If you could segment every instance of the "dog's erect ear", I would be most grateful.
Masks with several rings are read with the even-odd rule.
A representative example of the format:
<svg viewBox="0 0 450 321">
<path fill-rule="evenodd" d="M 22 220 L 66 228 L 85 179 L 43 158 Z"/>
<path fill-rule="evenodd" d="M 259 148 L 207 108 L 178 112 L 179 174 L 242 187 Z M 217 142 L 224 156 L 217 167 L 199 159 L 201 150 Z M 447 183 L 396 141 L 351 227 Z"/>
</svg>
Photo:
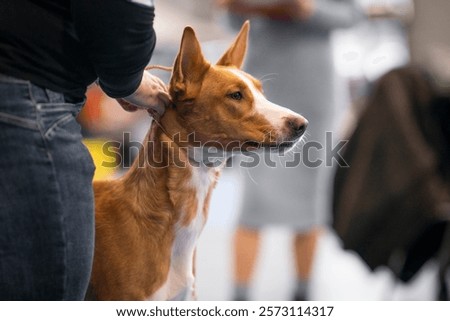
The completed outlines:
<svg viewBox="0 0 450 321">
<path fill-rule="evenodd" d="M 243 64 L 247 48 L 248 36 L 250 24 L 248 20 L 242 26 L 240 31 L 235 40 L 231 46 L 219 60 L 216 65 L 229 66 L 234 66 L 238 68 L 241 68 Z"/>
<path fill-rule="evenodd" d="M 174 92 L 175 96 L 183 95 L 186 92 L 188 83 L 199 83 L 204 74 L 210 65 L 205 59 L 202 53 L 199 41 L 198 41 L 194 31 L 191 27 L 187 26 L 184 30 L 179 51 L 174 63 L 172 75 L 170 83 L 171 84 L 171 88 Z"/>
</svg>

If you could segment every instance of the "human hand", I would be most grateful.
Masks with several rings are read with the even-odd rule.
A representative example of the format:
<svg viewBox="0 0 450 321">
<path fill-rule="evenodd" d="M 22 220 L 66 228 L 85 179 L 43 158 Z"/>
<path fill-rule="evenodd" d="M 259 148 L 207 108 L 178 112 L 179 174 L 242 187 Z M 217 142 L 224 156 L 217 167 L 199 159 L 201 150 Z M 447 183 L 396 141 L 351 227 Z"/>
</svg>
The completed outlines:
<svg viewBox="0 0 450 321">
<path fill-rule="evenodd" d="M 118 102 L 125 111 L 135 111 L 139 109 L 145 109 L 154 117 L 159 117 L 163 115 L 165 110 L 169 105 L 171 101 L 167 87 L 162 80 L 146 71 L 144 71 L 143 77 L 138 88 L 133 94 L 123 98 L 117 99 Z"/>
</svg>

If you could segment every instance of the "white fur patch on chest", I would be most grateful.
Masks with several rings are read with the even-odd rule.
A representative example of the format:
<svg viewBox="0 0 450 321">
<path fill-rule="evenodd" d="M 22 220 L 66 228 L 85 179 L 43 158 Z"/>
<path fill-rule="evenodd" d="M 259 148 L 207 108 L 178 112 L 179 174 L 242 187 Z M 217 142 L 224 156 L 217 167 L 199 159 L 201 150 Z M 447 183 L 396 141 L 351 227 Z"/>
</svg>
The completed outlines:
<svg viewBox="0 0 450 321">
<path fill-rule="evenodd" d="M 193 265 L 194 253 L 197 243 L 198 238 L 206 222 L 206 218 L 203 213 L 203 206 L 206 198 L 211 186 L 215 179 L 215 171 L 205 167 L 203 167 L 193 169 L 190 185 L 191 184 L 195 187 L 197 199 L 197 211 L 195 217 L 188 225 L 184 226 L 181 224 L 183 216 L 187 213 L 186 209 L 182 209 L 179 222 L 175 225 L 175 239 L 172 246 L 171 261 L 169 272 L 167 279 L 163 286 L 149 299 L 152 300 L 189 300 L 193 299 L 194 284 Z"/>
</svg>

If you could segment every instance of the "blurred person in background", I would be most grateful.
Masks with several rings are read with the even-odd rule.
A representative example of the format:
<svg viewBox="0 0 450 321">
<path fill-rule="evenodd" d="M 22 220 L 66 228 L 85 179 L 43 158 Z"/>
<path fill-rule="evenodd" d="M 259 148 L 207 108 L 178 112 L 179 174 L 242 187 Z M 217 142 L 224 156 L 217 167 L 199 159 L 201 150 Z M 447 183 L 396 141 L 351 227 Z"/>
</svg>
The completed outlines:
<svg viewBox="0 0 450 321">
<path fill-rule="evenodd" d="M 229 23 L 233 26 L 240 26 L 242 21 L 250 17 L 252 24 L 246 70 L 264 82 L 264 89 L 267 97 L 278 104 L 290 108 L 306 117 L 310 125 L 307 131 L 308 141 L 321 143 L 322 150 L 310 148 L 307 154 L 302 153 L 302 157 L 312 162 L 319 160 L 324 161 L 325 135 L 333 130 L 335 111 L 337 105 L 335 76 L 331 51 L 330 35 L 332 30 L 352 26 L 364 16 L 359 7 L 351 0 L 267 0 L 263 1 L 243 0 L 220 0 L 220 5 L 228 10 Z M 319 166 L 308 166 L 300 163 L 291 169 L 277 163 L 277 168 L 268 168 L 268 164 L 259 164 L 256 168 L 250 169 L 249 178 L 245 183 L 242 211 L 234 242 L 235 276 L 234 300 L 249 300 L 249 287 L 257 258 L 260 242 L 260 233 L 263 228 L 270 225 L 285 225 L 295 232 L 293 243 L 296 272 L 296 284 L 292 300 L 304 300 L 308 298 L 308 286 L 316 244 L 322 228 L 328 220 L 329 182 L 327 178 L 328 170 L 324 163 Z"/>
<path fill-rule="evenodd" d="M 408 290 L 408 300 L 432 299 L 449 300 L 450 270 L 450 126 L 450 39 L 448 35 L 450 4 L 447 0 L 414 0 L 414 7 L 378 7 L 370 11 L 370 16 L 376 18 L 400 19 L 407 23 L 411 56 L 411 63 L 387 72 L 376 81 L 363 107 L 343 153 L 349 167 L 339 168 L 335 175 L 333 205 L 334 227 L 343 244 L 344 249 L 357 253 L 371 270 L 387 267 L 392 273 L 396 288 L 403 286 Z M 435 274 L 438 282 L 423 283 L 428 287 L 413 285 L 425 272 Z M 430 289 L 436 289 L 438 284 L 436 297 L 421 297 Z M 395 291 L 389 291 L 389 299 L 399 299 L 394 296 Z"/>
<path fill-rule="evenodd" d="M 81 141 L 80 127 L 75 118 L 84 104 L 86 88 L 96 80 L 104 92 L 114 98 L 121 98 L 120 102 L 127 110 L 164 108 L 170 101 L 164 83 L 144 70 L 151 57 L 156 40 L 153 28 L 154 10 L 153 0 L 65 0 L 8 0 L 3 2 L 0 11 L 0 249 L 0 300 L 83 300 L 87 288 L 91 270 L 94 241 L 94 224 L 92 178 L 94 169 L 90 155 Z"/>
</svg>

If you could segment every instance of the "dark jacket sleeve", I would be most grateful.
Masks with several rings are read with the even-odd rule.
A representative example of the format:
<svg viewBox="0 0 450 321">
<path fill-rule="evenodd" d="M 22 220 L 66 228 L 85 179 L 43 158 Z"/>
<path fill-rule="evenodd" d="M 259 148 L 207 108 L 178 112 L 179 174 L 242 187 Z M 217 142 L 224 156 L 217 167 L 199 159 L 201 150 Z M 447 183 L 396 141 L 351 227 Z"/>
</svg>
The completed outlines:
<svg viewBox="0 0 450 321">
<path fill-rule="evenodd" d="M 74 0 L 72 4 L 72 14 L 77 34 L 85 48 L 96 71 L 101 88 L 111 97 L 120 98 L 132 94 L 138 87 L 142 78 L 143 72 L 151 57 L 156 41 L 155 33 L 153 28 L 154 8 L 129 2 L 124 0 Z"/>
</svg>

